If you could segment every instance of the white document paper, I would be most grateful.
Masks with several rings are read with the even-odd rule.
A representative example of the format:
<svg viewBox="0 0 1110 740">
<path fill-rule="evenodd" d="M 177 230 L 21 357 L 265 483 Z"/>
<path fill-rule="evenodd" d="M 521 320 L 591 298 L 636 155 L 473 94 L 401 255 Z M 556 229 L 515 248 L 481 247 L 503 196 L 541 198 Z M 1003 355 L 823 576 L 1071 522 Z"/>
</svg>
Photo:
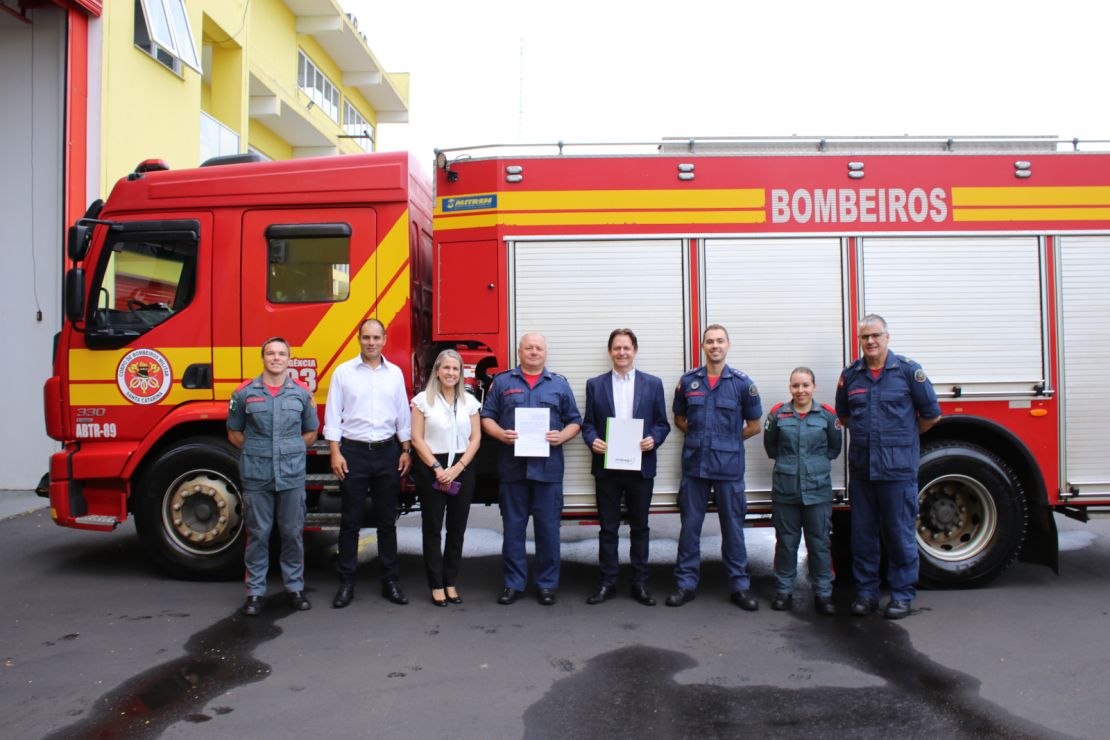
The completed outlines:
<svg viewBox="0 0 1110 740">
<path fill-rule="evenodd" d="M 608 417 L 606 427 L 606 439 L 607 449 L 604 460 L 605 469 L 628 470 L 641 470 L 641 453 L 640 444 L 644 436 L 643 429 L 644 419 L 621 419 Z"/>
<path fill-rule="evenodd" d="M 550 444 L 545 437 L 550 428 L 550 408 L 540 408 L 518 407 L 515 411 L 515 431 L 519 434 L 514 443 L 514 456 L 519 457 L 550 457 Z"/>
</svg>

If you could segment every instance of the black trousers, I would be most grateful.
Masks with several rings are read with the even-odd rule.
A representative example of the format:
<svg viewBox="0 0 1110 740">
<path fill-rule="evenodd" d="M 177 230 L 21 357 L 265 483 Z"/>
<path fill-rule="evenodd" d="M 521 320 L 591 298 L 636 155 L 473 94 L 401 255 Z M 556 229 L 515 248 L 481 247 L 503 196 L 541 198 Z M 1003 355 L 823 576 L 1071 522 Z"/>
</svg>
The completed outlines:
<svg viewBox="0 0 1110 740">
<path fill-rule="evenodd" d="M 646 584 L 649 574 L 648 561 L 650 528 L 648 522 L 648 513 L 653 492 L 654 478 L 645 478 L 637 471 L 607 471 L 605 476 L 596 477 L 596 501 L 600 520 L 599 543 L 599 562 L 602 585 L 616 586 L 619 564 L 618 550 L 621 503 L 623 497 L 628 513 L 630 528 L 630 559 L 632 566 L 632 583 L 640 585 Z"/>
<path fill-rule="evenodd" d="M 370 450 L 367 446 L 342 442 L 340 450 L 348 465 L 348 472 L 340 485 L 342 500 L 337 569 L 340 581 L 344 583 L 354 583 L 357 566 L 358 538 L 368 493 L 371 499 L 377 525 L 378 553 L 382 583 L 396 582 L 399 578 L 396 526 L 401 485 L 399 473 L 397 468 L 401 452 L 400 443 L 394 438 L 393 442 Z"/>
<path fill-rule="evenodd" d="M 423 554 L 429 589 L 438 589 L 456 586 L 461 563 L 465 531 L 475 488 L 476 471 L 473 467 L 466 470 L 456 479 L 462 484 L 459 492 L 453 497 L 432 487 L 436 479 L 432 469 L 416 457 L 413 466 L 413 476 L 421 506 Z M 444 454 L 435 456 L 442 466 L 447 467 L 448 456 Z M 446 545 L 441 537 L 446 517 Z"/>
</svg>

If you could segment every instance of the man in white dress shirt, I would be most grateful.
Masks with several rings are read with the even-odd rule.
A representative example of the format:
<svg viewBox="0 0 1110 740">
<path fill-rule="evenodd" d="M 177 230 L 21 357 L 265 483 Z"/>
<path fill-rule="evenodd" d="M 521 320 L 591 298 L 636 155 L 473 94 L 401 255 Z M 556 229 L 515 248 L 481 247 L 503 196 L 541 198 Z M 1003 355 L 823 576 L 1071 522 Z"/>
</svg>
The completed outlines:
<svg viewBox="0 0 1110 740">
<path fill-rule="evenodd" d="M 397 366 L 387 361 L 382 353 L 386 343 L 386 328 L 377 318 L 367 318 L 358 326 L 359 356 L 338 366 L 332 375 L 326 403 L 324 434 L 330 449 L 332 471 L 340 481 L 342 507 L 337 568 L 340 586 L 333 601 L 333 608 L 345 608 L 353 598 L 359 533 L 368 492 L 371 498 L 377 527 L 378 549 L 383 597 L 396 604 L 409 602 L 399 585 L 396 527 L 402 476 L 408 472 L 411 458 L 411 416 L 403 374 Z"/>
</svg>

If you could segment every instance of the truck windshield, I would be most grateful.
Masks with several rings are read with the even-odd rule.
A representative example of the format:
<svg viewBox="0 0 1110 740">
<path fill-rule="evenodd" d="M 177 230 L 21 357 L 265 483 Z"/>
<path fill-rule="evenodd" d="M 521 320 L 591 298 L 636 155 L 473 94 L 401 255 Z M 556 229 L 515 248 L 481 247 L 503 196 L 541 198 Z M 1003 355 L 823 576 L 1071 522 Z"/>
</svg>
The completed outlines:
<svg viewBox="0 0 1110 740">
<path fill-rule="evenodd" d="M 107 258 L 101 260 L 93 289 L 94 306 L 87 330 L 90 339 L 100 339 L 102 344 L 118 345 L 155 327 L 186 307 L 192 301 L 196 284 L 197 242 L 194 234 L 178 232 L 147 233 L 132 231 L 108 239 L 105 250 Z"/>
</svg>

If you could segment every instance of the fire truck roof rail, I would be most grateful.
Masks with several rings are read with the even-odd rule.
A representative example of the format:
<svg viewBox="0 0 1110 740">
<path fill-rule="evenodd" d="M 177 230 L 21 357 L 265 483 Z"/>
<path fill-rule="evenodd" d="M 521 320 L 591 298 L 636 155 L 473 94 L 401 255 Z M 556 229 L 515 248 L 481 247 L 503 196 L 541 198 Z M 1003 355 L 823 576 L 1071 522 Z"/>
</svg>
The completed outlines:
<svg viewBox="0 0 1110 740">
<path fill-rule="evenodd" d="M 1050 153 L 1065 151 L 1080 151 L 1080 145 L 1089 145 L 1097 150 L 1106 150 L 1110 144 L 1108 139 L 1066 139 L 1050 135 L 1004 136 L 796 136 L 737 136 L 665 137 L 660 141 L 622 142 L 570 142 L 562 141 L 543 143 L 493 144 L 436 149 L 437 162 L 441 168 L 448 159 L 453 161 L 471 156 L 501 157 L 506 155 L 559 156 L 570 154 L 725 154 L 782 154 L 805 153 L 858 154 L 977 153 Z"/>
</svg>

